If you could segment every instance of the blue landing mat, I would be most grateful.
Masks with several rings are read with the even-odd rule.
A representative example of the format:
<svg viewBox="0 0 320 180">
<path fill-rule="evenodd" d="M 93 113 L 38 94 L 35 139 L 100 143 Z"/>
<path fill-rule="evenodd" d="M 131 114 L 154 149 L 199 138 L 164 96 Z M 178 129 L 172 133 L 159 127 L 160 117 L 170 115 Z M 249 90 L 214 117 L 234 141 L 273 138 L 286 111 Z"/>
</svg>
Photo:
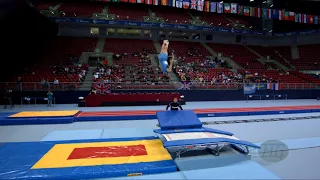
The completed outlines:
<svg viewBox="0 0 320 180">
<path fill-rule="evenodd" d="M 111 178 L 95 179 L 96 180 L 116 180 L 125 179 L 148 180 L 180 180 L 185 180 L 185 178 L 182 172 L 176 172 L 172 173 L 158 174 L 153 175 L 149 175 L 137 176 L 129 177 L 113 178 L 109 179 Z"/>
<path fill-rule="evenodd" d="M 35 118 L 14 118 L 0 117 L 0 125 L 25 125 L 44 124 L 62 124 L 73 123 L 75 119 L 74 117 L 53 117 Z"/>
<path fill-rule="evenodd" d="M 189 110 L 186 110 L 182 111 L 169 111 L 157 112 L 157 116 L 159 123 L 161 129 L 164 130 L 177 129 L 196 128 L 202 128 L 202 123 L 198 118 L 194 111 Z"/>
<path fill-rule="evenodd" d="M 94 139 L 100 139 L 121 138 L 125 138 L 129 137 L 133 138 L 150 137 L 156 137 L 155 132 L 154 134 L 153 129 L 149 128 L 119 128 L 115 129 L 95 129 L 89 130 L 91 129 L 85 130 L 66 130 L 54 131 L 50 133 L 45 137 L 41 140 L 44 141 L 52 141 L 69 140 L 73 140 Z"/>
<path fill-rule="evenodd" d="M 127 174 L 140 172 L 143 174 L 153 174 L 171 172 L 175 172 L 177 168 L 173 160 L 167 160 L 161 161 L 140 163 L 120 164 L 110 165 L 73 167 L 63 168 L 30 169 L 37 162 L 50 150 L 57 144 L 91 143 L 92 142 L 109 142 L 126 141 L 156 139 L 153 137 L 145 137 L 143 138 L 133 138 L 111 139 L 107 140 L 103 139 L 95 140 L 69 141 L 36 142 L 12 143 L 3 143 L 0 147 L 0 179 L 64 179 L 68 180 L 77 179 L 87 179 L 109 177 L 127 176 Z"/>
</svg>

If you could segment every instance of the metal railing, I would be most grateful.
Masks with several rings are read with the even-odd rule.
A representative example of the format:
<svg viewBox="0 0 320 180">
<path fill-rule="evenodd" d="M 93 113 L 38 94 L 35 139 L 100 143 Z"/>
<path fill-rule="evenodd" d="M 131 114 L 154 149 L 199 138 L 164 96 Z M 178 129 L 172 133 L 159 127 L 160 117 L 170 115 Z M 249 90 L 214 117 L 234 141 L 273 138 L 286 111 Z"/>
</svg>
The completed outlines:
<svg viewBox="0 0 320 180">
<path fill-rule="evenodd" d="M 243 83 L 221 83 L 201 82 L 195 81 L 193 82 L 184 83 L 182 82 L 138 82 L 105 83 L 105 86 L 98 86 L 103 89 L 116 90 L 242 90 L 244 85 Z M 50 83 L 42 84 L 38 82 L 25 82 L 21 83 L 13 82 L 0 82 L 1 89 L 8 89 L 24 91 L 49 91 L 47 90 L 56 91 L 77 91 L 81 90 L 82 83 L 78 82 L 61 82 L 57 84 Z M 279 83 L 279 89 L 284 90 L 292 90 L 315 89 L 320 89 L 320 84 L 306 83 Z M 266 89 L 266 84 L 259 83 L 260 86 L 256 89 L 261 90 Z M 92 83 L 95 84 L 101 84 L 99 83 Z"/>
</svg>

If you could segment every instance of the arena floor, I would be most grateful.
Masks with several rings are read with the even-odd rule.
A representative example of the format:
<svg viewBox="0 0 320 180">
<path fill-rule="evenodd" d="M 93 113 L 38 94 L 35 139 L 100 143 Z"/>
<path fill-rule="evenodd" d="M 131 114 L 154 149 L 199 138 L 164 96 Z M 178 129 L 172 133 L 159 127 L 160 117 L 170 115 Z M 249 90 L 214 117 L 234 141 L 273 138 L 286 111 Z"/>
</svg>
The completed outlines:
<svg viewBox="0 0 320 180">
<path fill-rule="evenodd" d="M 318 167 L 320 166 L 320 132 L 318 127 L 320 127 L 320 119 L 314 118 L 312 119 L 243 123 L 238 123 L 206 125 L 205 126 L 234 133 L 239 139 L 243 139 L 255 143 L 262 143 L 269 140 L 279 140 L 286 143 L 290 149 L 288 157 L 279 162 L 273 163 L 267 162 L 263 160 L 257 155 L 253 155 L 250 161 L 239 159 L 233 163 L 232 160 L 222 157 L 217 159 L 216 157 L 208 155 L 182 158 L 175 161 L 179 168 L 185 174 L 172 173 L 153 175 L 130 177 L 125 178 L 143 179 L 237 179 L 254 177 L 260 179 L 258 174 L 267 171 L 282 179 L 320 179 Z M 95 129 L 114 129 L 112 136 L 117 137 L 133 136 L 130 129 L 140 129 L 139 131 L 144 132 L 149 131 L 146 129 L 155 129 L 158 123 L 154 118 L 149 120 L 115 121 L 77 122 L 70 124 L 40 125 L 32 125 L 0 126 L 0 142 L 18 142 L 56 140 L 73 140 L 77 138 L 77 134 L 88 134 L 88 137 Z M 273 101 L 233 101 L 211 102 L 188 102 L 183 109 L 216 108 L 258 107 L 289 106 L 314 105 L 320 105 L 320 101 L 314 100 L 277 100 Z M 147 110 L 163 110 L 165 106 L 131 107 L 112 107 L 80 108 L 73 104 L 68 105 L 56 105 L 53 107 L 47 107 L 44 105 L 17 105 L 12 109 L 1 109 L 0 112 L 38 111 L 57 110 L 105 111 Z M 255 116 L 213 117 L 200 118 L 201 122 L 223 121 L 276 118 L 300 117 L 313 116 L 320 116 L 320 113 L 304 113 L 300 114 L 263 115 Z M 238 174 L 245 174 L 249 169 L 252 176 L 243 176 Z M 260 169 L 257 164 L 264 168 Z M 261 176 L 262 179 L 267 176 Z"/>
</svg>

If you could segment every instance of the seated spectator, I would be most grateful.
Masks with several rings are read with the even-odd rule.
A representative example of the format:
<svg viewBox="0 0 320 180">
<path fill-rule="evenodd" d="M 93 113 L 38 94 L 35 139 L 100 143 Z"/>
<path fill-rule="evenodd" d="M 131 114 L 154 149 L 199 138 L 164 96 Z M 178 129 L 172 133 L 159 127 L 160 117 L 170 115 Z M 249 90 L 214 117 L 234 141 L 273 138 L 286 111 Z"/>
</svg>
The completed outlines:
<svg viewBox="0 0 320 180">
<path fill-rule="evenodd" d="M 59 85 L 59 81 L 56 77 L 53 82 L 54 85 Z"/>
</svg>

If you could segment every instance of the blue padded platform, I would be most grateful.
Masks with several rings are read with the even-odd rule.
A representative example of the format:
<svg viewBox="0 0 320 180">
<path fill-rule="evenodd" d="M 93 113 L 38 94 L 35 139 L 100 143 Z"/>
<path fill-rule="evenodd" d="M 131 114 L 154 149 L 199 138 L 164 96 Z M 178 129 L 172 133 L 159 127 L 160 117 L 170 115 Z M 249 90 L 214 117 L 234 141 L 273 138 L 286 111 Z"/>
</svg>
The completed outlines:
<svg viewBox="0 0 320 180">
<path fill-rule="evenodd" d="M 58 144 L 81 143 L 98 142 L 127 141 L 138 140 L 157 139 L 154 137 L 146 137 L 142 138 L 128 138 L 112 139 L 104 140 L 106 139 L 90 140 L 66 141 L 36 142 L 10 143 L 3 143 L 0 147 L 0 179 L 51 179 L 64 179 L 68 180 L 79 179 L 88 179 L 108 177 L 114 177 L 127 176 L 127 174 L 135 173 L 150 174 L 173 172 L 176 172 L 177 168 L 173 160 L 158 161 L 154 162 L 110 165 L 80 167 L 58 168 L 36 169 L 30 169 L 33 165 L 47 153 L 54 145 Z"/>
<path fill-rule="evenodd" d="M 163 130 L 159 129 L 154 130 L 155 133 L 160 134 L 167 134 L 178 133 L 195 132 L 206 132 L 217 133 L 231 136 L 234 135 L 233 133 L 225 131 L 209 128 L 204 127 L 202 128 L 186 129 L 167 130 Z"/>
<path fill-rule="evenodd" d="M 206 145 L 210 144 L 223 143 L 223 142 L 232 144 L 241 145 L 242 145 L 255 148 L 261 148 L 257 145 L 247 141 L 239 140 L 224 138 L 202 138 L 200 139 L 192 139 L 184 140 L 166 141 L 164 143 L 164 147 L 166 148 L 183 146 L 200 145 Z"/>
<path fill-rule="evenodd" d="M 194 112 L 190 110 L 186 110 L 182 111 L 170 111 L 156 112 L 159 123 L 161 129 L 163 130 L 182 129 L 187 128 L 185 129 L 196 128 L 202 128 L 202 123 Z"/>
<path fill-rule="evenodd" d="M 41 124 L 60 124 L 73 123 L 74 121 L 74 117 L 51 117 L 33 118 L 9 118 L 5 117 L 2 119 L 0 119 L 0 125 L 24 125 Z"/>
<path fill-rule="evenodd" d="M 78 122 L 85 121 L 115 121 L 132 120 L 146 120 L 155 119 L 157 118 L 156 115 L 130 115 L 128 116 L 77 116 L 75 119 L 75 121 L 80 121 Z"/>
</svg>

